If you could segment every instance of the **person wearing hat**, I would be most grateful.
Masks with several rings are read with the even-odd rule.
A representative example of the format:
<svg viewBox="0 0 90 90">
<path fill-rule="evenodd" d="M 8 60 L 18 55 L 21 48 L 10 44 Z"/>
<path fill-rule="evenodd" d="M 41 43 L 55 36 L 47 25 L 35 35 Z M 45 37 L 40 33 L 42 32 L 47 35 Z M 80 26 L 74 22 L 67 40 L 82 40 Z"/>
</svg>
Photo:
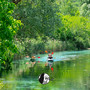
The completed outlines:
<svg viewBox="0 0 90 90">
<path fill-rule="evenodd" d="M 53 65 L 53 59 L 52 54 L 48 54 L 48 60 L 47 58 L 48 64 L 50 67 Z"/>
<path fill-rule="evenodd" d="M 53 59 L 52 54 L 48 54 L 48 60 L 47 58 L 48 62 L 53 62 Z"/>
</svg>

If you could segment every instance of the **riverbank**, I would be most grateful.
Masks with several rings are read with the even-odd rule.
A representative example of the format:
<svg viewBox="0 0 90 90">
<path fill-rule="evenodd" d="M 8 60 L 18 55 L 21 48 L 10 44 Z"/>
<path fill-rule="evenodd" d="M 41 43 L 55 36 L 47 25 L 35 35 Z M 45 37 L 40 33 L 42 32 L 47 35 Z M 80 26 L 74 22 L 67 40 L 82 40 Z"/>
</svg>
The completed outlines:
<svg viewBox="0 0 90 90">
<path fill-rule="evenodd" d="M 17 50 L 18 52 L 14 54 L 14 56 L 12 60 L 11 61 L 12 64 L 12 61 L 15 60 L 20 60 L 27 56 L 31 57 L 31 56 L 39 54 L 51 53 L 52 52 L 67 51 L 71 51 L 75 50 L 76 51 L 80 50 L 80 49 L 77 48 L 74 42 L 70 43 L 72 42 L 67 41 L 63 41 L 55 40 L 56 39 L 53 40 L 49 38 L 48 38 L 45 40 L 40 39 L 42 38 L 34 39 L 27 38 L 23 41 L 18 41 L 20 40 L 16 41 L 15 40 L 15 44 L 17 48 Z M 1 71 L 0 72 L 7 71 L 7 69 L 1 68 Z M 7 63 L 3 64 L 3 66 L 7 66 L 6 64 Z M 9 67 L 11 67 L 11 64 L 10 65 L 9 63 L 8 66 Z M 9 59 L 11 58 L 10 56 Z M 81 51 L 82 50 L 83 50 L 82 48 Z"/>
<path fill-rule="evenodd" d="M 75 50 L 73 51 L 83 50 L 87 49 L 87 47 L 85 48 L 77 47 L 75 42 L 65 41 L 61 41 L 53 39 L 55 40 L 53 40 L 47 37 L 47 39 L 45 40 L 40 39 L 42 38 L 34 39 L 27 38 L 23 41 L 22 42 L 18 41 L 15 42 L 18 49 L 18 53 L 16 54 L 14 54 L 14 56 L 13 60 L 18 60 L 24 58 L 26 56 L 30 56 L 30 57 L 34 55 L 41 54 L 49 53 L 53 52 L 66 51 L 71 51 Z"/>
</svg>

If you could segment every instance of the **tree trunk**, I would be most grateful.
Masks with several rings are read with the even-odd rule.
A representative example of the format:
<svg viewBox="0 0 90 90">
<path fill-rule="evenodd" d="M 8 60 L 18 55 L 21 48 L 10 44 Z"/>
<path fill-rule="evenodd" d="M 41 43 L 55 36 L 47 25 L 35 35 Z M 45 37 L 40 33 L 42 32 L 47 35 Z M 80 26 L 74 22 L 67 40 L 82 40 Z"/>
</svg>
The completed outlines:
<svg viewBox="0 0 90 90">
<path fill-rule="evenodd" d="M 22 1 L 20 0 L 11 0 L 14 2 L 12 3 L 18 4 L 18 2 Z"/>
</svg>

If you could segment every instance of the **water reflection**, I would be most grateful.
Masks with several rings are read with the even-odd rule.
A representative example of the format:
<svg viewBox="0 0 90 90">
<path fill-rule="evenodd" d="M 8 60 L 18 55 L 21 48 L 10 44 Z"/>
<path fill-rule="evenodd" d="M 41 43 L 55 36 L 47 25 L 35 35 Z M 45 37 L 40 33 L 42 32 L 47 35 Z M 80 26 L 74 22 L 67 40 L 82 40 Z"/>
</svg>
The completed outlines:
<svg viewBox="0 0 90 90">
<path fill-rule="evenodd" d="M 3 82 L 4 86 L 2 89 L 3 90 L 90 90 L 90 69 L 89 71 L 90 67 L 90 56 L 89 54 L 85 55 L 84 54 L 77 57 L 71 58 L 70 60 L 58 61 L 57 61 L 52 64 L 53 66 L 53 71 L 51 71 L 51 69 L 49 67 L 45 67 L 45 62 L 40 62 L 38 63 L 37 61 L 34 67 L 30 67 L 29 68 L 30 64 L 26 65 L 25 63 L 28 61 L 23 62 L 22 60 L 22 62 L 17 69 L 16 65 L 15 67 L 14 65 L 12 72 L 11 70 L 10 74 L 4 73 L 4 74 L 0 80 Z M 48 84 L 44 85 L 40 84 L 38 80 L 39 75 L 43 73 L 47 73 L 50 77 L 50 82 Z"/>
</svg>

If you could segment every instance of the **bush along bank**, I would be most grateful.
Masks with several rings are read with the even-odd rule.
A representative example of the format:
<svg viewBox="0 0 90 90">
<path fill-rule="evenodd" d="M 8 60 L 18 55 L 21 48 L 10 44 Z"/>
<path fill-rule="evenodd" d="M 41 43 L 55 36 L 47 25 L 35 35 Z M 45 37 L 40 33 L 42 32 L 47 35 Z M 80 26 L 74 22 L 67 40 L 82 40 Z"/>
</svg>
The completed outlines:
<svg viewBox="0 0 90 90">
<path fill-rule="evenodd" d="M 14 56 L 14 60 L 17 60 L 22 58 L 26 56 L 30 56 L 31 57 L 33 55 L 40 54 L 44 54 L 46 50 L 48 53 L 60 51 L 73 50 L 78 50 L 78 49 L 73 41 L 72 43 L 68 41 L 66 43 L 66 41 L 52 40 L 48 38 L 46 41 L 44 41 L 41 39 L 32 39 L 26 38 L 25 41 L 24 41 L 20 44 L 19 40 L 17 44 L 18 50 L 18 54 L 15 54 Z"/>
</svg>

